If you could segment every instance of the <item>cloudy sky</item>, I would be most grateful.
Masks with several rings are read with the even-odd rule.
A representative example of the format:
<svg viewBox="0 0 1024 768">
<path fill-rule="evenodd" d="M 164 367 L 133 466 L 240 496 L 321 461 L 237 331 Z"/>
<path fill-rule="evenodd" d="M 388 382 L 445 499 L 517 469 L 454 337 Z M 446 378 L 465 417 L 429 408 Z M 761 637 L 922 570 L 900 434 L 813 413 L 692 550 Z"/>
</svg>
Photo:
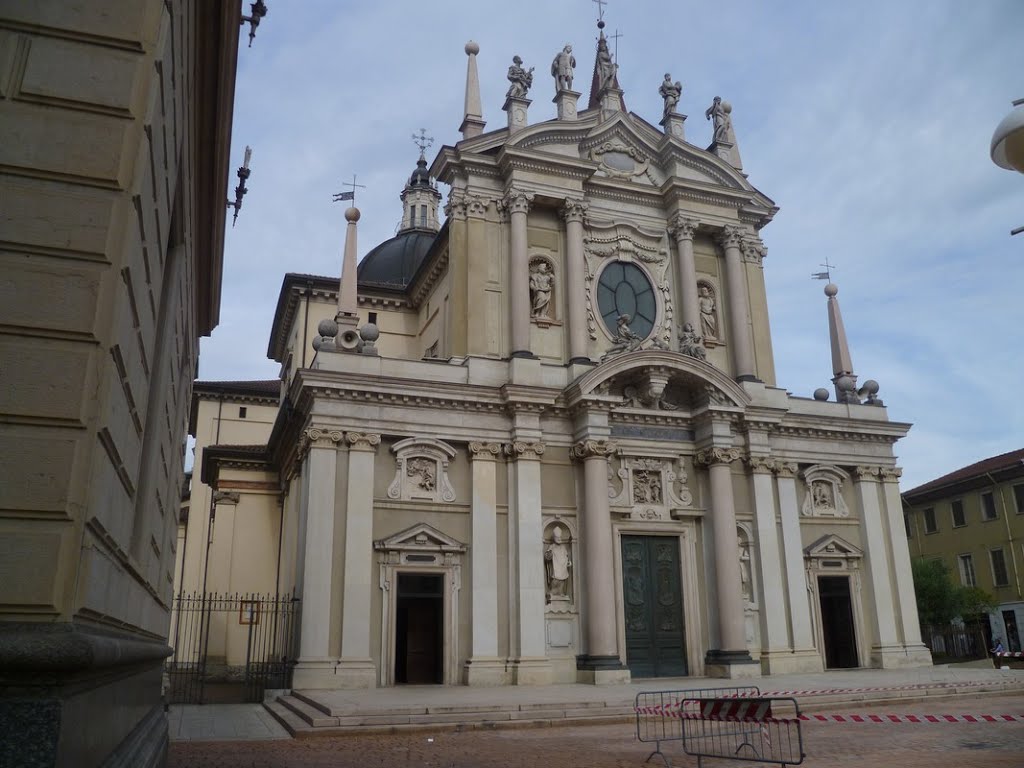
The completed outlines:
<svg viewBox="0 0 1024 768">
<path fill-rule="evenodd" d="M 665 72 L 682 81 L 687 140 L 702 147 L 711 141 L 703 112 L 717 94 L 732 103 L 735 130 L 749 180 L 782 208 L 762 234 L 769 250 L 765 265 L 779 385 L 805 397 L 831 378 L 823 283 L 808 279 L 826 259 L 833 264 L 857 374 L 878 380 L 892 419 L 914 423 L 910 436 L 896 445 L 906 490 L 980 458 L 1024 446 L 1024 409 L 1015 387 L 1023 381 L 1024 234 L 1011 239 L 1008 230 L 1024 224 L 1024 177 L 995 167 L 988 156 L 992 130 L 1024 92 L 1024 4 L 1018 0 L 860 0 L 853 2 L 738 0 L 670 2 L 612 0 L 604 12 L 609 31 L 620 30 L 617 55 L 627 108 L 655 124 L 662 114 L 658 87 Z M 252 48 L 240 49 L 234 128 L 233 168 L 240 164 L 245 144 L 254 148 L 248 195 L 236 227 L 227 231 L 221 325 L 201 346 L 202 379 L 275 378 L 279 367 L 265 357 L 272 316 L 284 272 L 339 274 L 344 226 L 341 207 L 330 199 L 354 173 L 367 188 L 358 191 L 360 254 L 393 234 L 402 212 L 398 195 L 418 155 L 410 135 L 422 127 L 437 140 L 428 155 L 460 138 L 468 39 L 477 41 L 484 117 L 492 130 L 504 125 L 505 71 L 514 53 L 536 68 L 531 123 L 554 118 L 549 62 L 567 41 L 576 49 L 580 90 L 588 91 L 596 32 L 596 6 L 587 0 L 354 2 L 266 0 L 269 8 Z"/>
</svg>

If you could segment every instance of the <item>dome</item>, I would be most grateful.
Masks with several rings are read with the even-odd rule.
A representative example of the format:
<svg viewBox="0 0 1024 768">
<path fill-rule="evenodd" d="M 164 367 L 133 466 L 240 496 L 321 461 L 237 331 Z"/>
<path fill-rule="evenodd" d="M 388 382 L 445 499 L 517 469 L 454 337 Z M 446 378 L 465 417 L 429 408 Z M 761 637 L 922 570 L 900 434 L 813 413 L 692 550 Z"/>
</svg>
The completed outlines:
<svg viewBox="0 0 1024 768">
<path fill-rule="evenodd" d="M 427 164 L 425 158 L 421 155 L 416 168 L 412 173 L 407 186 L 414 187 L 431 187 L 429 174 L 427 170 Z"/>
<path fill-rule="evenodd" d="M 407 230 L 379 244 L 368 253 L 359 264 L 357 270 L 358 285 L 363 285 L 404 289 L 413 278 L 435 239 L 436 233 L 431 231 L 417 230 Z"/>
</svg>

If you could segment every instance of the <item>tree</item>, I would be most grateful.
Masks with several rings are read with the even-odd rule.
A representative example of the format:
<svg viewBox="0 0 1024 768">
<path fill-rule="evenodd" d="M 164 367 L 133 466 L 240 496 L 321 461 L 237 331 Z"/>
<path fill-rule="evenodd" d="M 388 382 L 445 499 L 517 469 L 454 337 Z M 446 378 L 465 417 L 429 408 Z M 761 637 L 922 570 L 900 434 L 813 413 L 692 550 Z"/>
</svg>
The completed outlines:
<svg viewBox="0 0 1024 768">
<path fill-rule="evenodd" d="M 966 587 L 957 585 L 951 580 L 949 568 L 941 561 L 920 558 L 911 562 L 920 624 L 936 626 L 948 624 L 955 619 L 989 611 L 996 605 L 991 595 L 976 587 Z"/>
</svg>

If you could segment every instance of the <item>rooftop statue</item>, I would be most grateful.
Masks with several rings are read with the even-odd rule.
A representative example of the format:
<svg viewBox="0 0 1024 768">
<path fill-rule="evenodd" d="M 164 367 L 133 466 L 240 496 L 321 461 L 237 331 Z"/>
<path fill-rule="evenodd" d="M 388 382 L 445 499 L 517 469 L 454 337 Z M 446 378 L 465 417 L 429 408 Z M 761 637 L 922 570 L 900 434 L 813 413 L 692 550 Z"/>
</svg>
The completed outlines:
<svg viewBox="0 0 1024 768">
<path fill-rule="evenodd" d="M 731 142 L 731 105 L 727 102 L 723 102 L 720 96 L 715 96 L 712 104 L 705 112 L 706 119 L 713 119 L 713 140 L 716 142 Z"/>
<path fill-rule="evenodd" d="M 506 98 L 511 97 L 522 98 L 526 96 L 533 83 L 533 74 L 534 68 L 532 67 L 527 70 L 522 67 L 523 61 L 517 54 L 513 58 L 513 64 L 509 66 L 507 77 L 511 84 L 506 94 Z"/>
<path fill-rule="evenodd" d="M 568 44 L 556 55 L 552 63 L 551 72 L 556 81 L 556 91 L 571 90 L 574 76 L 574 68 L 576 64 L 575 58 L 572 54 L 572 46 Z"/>
<path fill-rule="evenodd" d="M 663 115 L 666 117 L 671 114 L 675 113 L 678 102 L 680 98 L 682 89 L 680 81 L 672 82 L 670 73 L 665 73 L 664 80 L 659 89 L 659 93 L 664 101 L 664 106 Z"/>
<path fill-rule="evenodd" d="M 617 65 L 613 61 L 608 48 L 607 40 L 602 33 L 599 39 L 598 44 L 597 59 L 599 91 L 603 91 L 608 88 L 613 86 L 617 69 Z"/>
</svg>

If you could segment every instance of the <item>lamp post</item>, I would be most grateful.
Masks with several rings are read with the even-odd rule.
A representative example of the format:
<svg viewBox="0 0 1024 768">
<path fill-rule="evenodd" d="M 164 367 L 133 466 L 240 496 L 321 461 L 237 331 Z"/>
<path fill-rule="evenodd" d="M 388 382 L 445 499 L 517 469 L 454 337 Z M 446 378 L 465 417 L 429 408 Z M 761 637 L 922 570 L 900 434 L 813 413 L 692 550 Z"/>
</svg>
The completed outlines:
<svg viewBox="0 0 1024 768">
<path fill-rule="evenodd" d="M 994 163 L 1000 167 L 1024 173 L 1024 108 L 1024 99 L 1019 99 L 1012 102 L 1015 109 L 1006 116 L 995 129 L 991 144 L 990 154 Z M 1011 236 L 1024 232 L 1024 226 L 1011 230 Z"/>
</svg>

